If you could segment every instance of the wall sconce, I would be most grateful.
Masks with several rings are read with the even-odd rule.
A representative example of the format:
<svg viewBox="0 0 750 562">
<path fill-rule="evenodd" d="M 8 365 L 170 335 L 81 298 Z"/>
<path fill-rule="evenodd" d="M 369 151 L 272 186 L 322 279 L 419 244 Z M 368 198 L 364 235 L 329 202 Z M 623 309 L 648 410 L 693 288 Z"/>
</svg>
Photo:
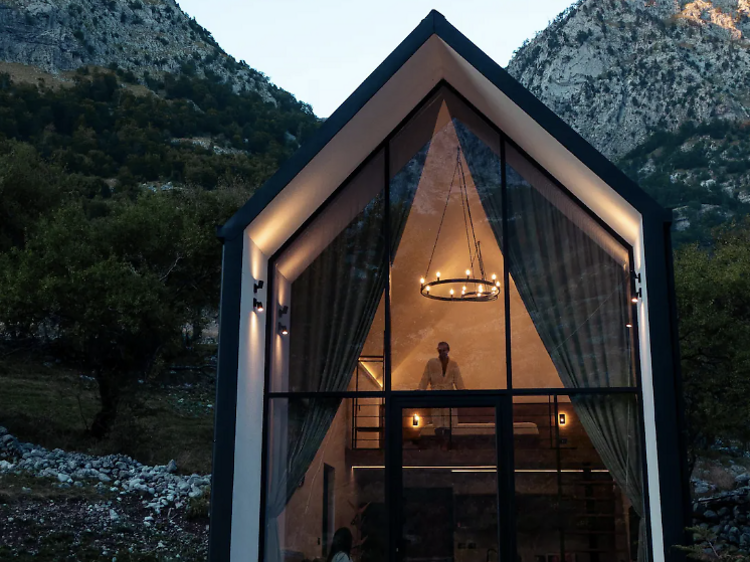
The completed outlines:
<svg viewBox="0 0 750 562">
<path fill-rule="evenodd" d="M 289 308 L 288 305 L 282 305 L 284 306 L 279 306 L 278 313 L 279 318 L 283 317 L 284 315 L 288 313 Z"/>
<path fill-rule="evenodd" d="M 258 291 L 263 288 L 264 284 L 264 282 L 263 280 L 259 280 L 255 283 L 254 284 L 254 294 L 257 294 Z"/>
<path fill-rule="evenodd" d="M 253 307 L 256 311 L 260 312 L 264 312 L 264 307 L 262 302 L 255 298 L 253 298 Z"/>
<path fill-rule="evenodd" d="M 288 335 L 289 332 L 287 326 L 280 323 L 278 325 L 278 330 L 279 334 L 284 335 Z"/>
<path fill-rule="evenodd" d="M 633 296 L 631 298 L 631 302 L 635 304 L 637 304 L 639 300 L 642 296 L 642 289 L 638 288 L 635 292 Z"/>
<path fill-rule="evenodd" d="M 415 413 L 412 418 L 412 424 L 414 427 L 418 427 L 419 425 L 419 419 L 420 421 L 419 415 Z"/>
<path fill-rule="evenodd" d="M 565 413 L 560 413 L 559 416 L 559 425 L 561 426 L 565 426 L 567 422 Z"/>
</svg>

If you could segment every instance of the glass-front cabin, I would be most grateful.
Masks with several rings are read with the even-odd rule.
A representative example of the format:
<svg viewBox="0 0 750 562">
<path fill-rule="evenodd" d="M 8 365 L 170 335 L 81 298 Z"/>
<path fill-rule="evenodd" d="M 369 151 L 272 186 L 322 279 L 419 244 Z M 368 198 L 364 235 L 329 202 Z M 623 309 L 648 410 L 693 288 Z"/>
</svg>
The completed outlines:
<svg viewBox="0 0 750 562">
<path fill-rule="evenodd" d="M 350 536 L 352 561 L 595 562 L 670 560 L 683 540 L 685 493 L 668 235 L 669 215 L 434 11 L 323 126 L 318 136 L 271 179 L 221 231 L 225 243 L 211 527 L 211 560 L 297 562 L 329 559 Z"/>
</svg>

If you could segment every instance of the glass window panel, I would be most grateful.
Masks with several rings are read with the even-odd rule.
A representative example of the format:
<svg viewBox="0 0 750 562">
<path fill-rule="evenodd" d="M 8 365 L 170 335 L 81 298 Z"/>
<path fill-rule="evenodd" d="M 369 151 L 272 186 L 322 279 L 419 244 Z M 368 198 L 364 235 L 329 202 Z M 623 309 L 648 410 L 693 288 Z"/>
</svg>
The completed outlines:
<svg viewBox="0 0 750 562">
<path fill-rule="evenodd" d="M 590 562 L 605 560 L 648 560 L 645 522 L 641 528 L 640 517 L 644 511 L 637 400 L 634 395 L 589 395 L 566 397 L 531 396 L 514 398 L 514 445 L 518 555 L 524 560 L 551 559 Z"/>
<path fill-rule="evenodd" d="M 392 253 L 391 290 L 391 317 L 392 385 L 395 390 L 431 389 L 435 390 L 504 388 L 506 383 L 504 302 L 502 281 L 504 265 L 501 249 L 502 203 L 499 149 L 499 136 L 449 91 L 443 90 L 395 136 L 391 144 L 390 204 Z M 437 350 L 439 342 L 446 342 L 450 348 L 448 360 L 441 363 Z M 495 296 L 490 302 L 470 302 L 471 293 Z M 485 282 L 467 281 L 467 270 L 471 280 L 479 279 Z M 447 300 L 428 299 L 427 294 Z"/>
<path fill-rule="evenodd" d="M 350 555 L 355 559 L 377 561 L 386 560 L 386 520 L 384 506 L 384 475 L 382 450 L 356 449 L 352 447 L 353 399 L 300 399 L 274 398 L 269 401 L 269 441 L 264 560 L 274 562 L 325 559 L 335 543 L 333 534 L 351 532 L 353 545 Z"/>
<path fill-rule="evenodd" d="M 631 268 L 629 251 L 517 150 L 507 145 L 508 262 L 511 279 L 510 302 L 513 380 L 513 387 L 554 387 L 577 388 L 635 386 L 632 337 Z"/>
<path fill-rule="evenodd" d="M 350 389 L 362 355 L 382 358 L 384 323 L 383 296 L 387 277 L 384 226 L 384 160 L 382 152 L 371 159 L 362 169 L 333 199 L 279 258 L 276 263 L 274 290 L 278 305 L 272 308 L 272 352 L 271 387 L 273 391 L 344 391 Z M 382 385 L 382 370 L 376 377 Z"/>
<path fill-rule="evenodd" d="M 400 543 L 403 561 L 482 561 L 498 559 L 498 526 L 497 463 L 495 420 L 495 408 L 466 406 L 457 408 L 405 408 L 401 409 L 402 429 L 402 455 L 401 526 Z"/>
</svg>

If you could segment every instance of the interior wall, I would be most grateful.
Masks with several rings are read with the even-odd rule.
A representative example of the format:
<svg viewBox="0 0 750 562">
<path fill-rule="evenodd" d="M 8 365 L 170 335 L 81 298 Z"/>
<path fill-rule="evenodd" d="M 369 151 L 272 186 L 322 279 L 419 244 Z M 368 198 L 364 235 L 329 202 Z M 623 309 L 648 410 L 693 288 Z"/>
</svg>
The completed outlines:
<svg viewBox="0 0 750 562">
<path fill-rule="evenodd" d="M 334 493 L 334 530 L 343 527 L 351 528 L 357 503 L 356 486 L 351 467 L 347 464 L 345 451 L 348 424 L 348 414 L 347 401 L 343 401 L 322 444 L 308 470 L 303 483 L 297 490 L 278 519 L 280 542 L 286 560 L 295 561 L 305 558 L 311 560 L 322 555 L 323 505 L 324 499 L 323 480 L 324 464 L 330 465 L 335 470 Z"/>
<path fill-rule="evenodd" d="M 497 301 L 481 303 L 444 302 L 425 298 L 420 293 L 419 279 L 425 275 L 438 230 L 456 161 L 458 138 L 450 116 L 446 116 L 447 107 L 444 103 L 436 120 L 440 129 L 435 131 L 392 268 L 391 285 L 392 388 L 396 390 L 417 389 L 427 360 L 437 356 L 436 348 L 439 341 L 447 341 L 451 347 L 451 357 L 459 364 L 467 389 L 506 388 L 505 325 L 503 287 Z M 562 383 L 511 279 L 510 307 L 515 385 L 540 388 L 561 387 Z M 428 280 L 440 271 L 442 278 L 463 277 L 469 263 L 464 217 L 456 179 L 445 215 Z M 503 277 L 504 259 L 485 212 L 463 153 L 461 158 L 465 172 L 469 203 L 488 276 L 495 274 L 500 281 Z M 384 326 L 384 302 L 382 300 L 364 350 L 381 349 Z M 456 296 L 462 287 L 456 286 Z"/>
</svg>

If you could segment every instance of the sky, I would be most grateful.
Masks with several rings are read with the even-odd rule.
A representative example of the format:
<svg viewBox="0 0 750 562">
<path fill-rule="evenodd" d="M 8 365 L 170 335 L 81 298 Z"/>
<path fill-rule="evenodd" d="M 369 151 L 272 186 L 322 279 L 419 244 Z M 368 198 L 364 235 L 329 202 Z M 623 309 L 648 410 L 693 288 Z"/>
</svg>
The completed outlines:
<svg viewBox="0 0 750 562">
<path fill-rule="evenodd" d="M 226 52 L 268 76 L 273 83 L 295 95 L 297 99 L 310 104 L 318 117 L 328 117 L 418 24 L 433 9 L 437 9 L 456 27 L 498 63 L 504 67 L 516 49 L 571 4 L 573 0 L 378 0 L 365 2 L 358 0 L 178 0 L 180 7 L 210 32 Z"/>
</svg>

